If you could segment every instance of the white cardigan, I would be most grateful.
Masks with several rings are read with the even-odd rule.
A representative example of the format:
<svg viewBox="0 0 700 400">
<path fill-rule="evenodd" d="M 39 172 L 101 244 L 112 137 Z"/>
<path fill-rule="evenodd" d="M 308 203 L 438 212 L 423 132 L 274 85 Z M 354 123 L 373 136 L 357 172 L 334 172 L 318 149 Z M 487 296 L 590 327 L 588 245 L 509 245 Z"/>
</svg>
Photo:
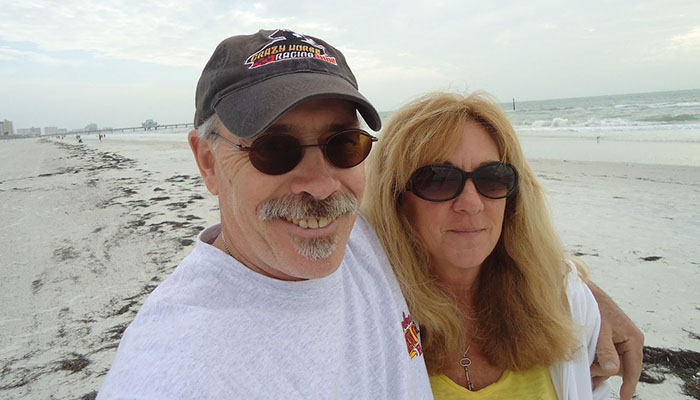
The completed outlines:
<svg viewBox="0 0 700 400">
<path fill-rule="evenodd" d="M 574 321 L 581 329 L 578 334 L 581 345 L 576 352 L 573 360 L 562 362 L 552 365 L 549 369 L 553 384 L 559 400 L 569 400 L 608 399 L 610 392 L 610 382 L 606 381 L 593 390 L 591 396 L 591 384 L 590 366 L 595 358 L 595 353 L 600 327 L 600 314 L 597 303 L 589 289 L 580 277 L 574 265 L 568 262 L 572 270 L 567 276 L 567 292 L 570 308 Z"/>
</svg>

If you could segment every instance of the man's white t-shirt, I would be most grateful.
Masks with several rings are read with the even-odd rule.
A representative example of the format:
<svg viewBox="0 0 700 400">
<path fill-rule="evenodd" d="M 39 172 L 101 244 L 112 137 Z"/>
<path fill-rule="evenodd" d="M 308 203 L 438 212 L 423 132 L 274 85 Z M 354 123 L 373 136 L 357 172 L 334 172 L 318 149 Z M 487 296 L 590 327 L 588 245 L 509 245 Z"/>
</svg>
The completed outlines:
<svg viewBox="0 0 700 400">
<path fill-rule="evenodd" d="M 412 320 L 403 296 L 380 244 L 369 224 L 359 215 L 350 238 L 342 264 L 335 272 L 325 278 L 294 282 L 277 280 L 255 273 L 212 245 L 220 230 L 220 225 L 209 227 L 200 234 L 195 249 L 149 297 L 123 336 L 114 362 L 98 395 L 98 399 L 131 398 L 156 399 L 273 399 L 423 399 L 432 397 L 416 324 Z"/>
</svg>

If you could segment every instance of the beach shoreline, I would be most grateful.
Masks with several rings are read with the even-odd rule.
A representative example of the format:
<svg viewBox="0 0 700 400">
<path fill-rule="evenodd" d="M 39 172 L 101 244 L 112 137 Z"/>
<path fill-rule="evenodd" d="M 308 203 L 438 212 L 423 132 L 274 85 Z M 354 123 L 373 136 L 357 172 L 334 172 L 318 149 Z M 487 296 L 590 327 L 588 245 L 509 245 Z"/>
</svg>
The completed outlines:
<svg viewBox="0 0 700 400">
<path fill-rule="evenodd" d="M 110 365 L 121 334 L 147 296 L 191 249 L 200 230 L 219 221 L 216 199 L 205 190 L 183 133 L 110 135 L 102 141 L 87 134 L 80 145 L 71 139 L 22 139 L 0 142 L 3 167 L 0 173 L 3 227 L 0 237 L 6 259 L 2 274 L 2 301 L 5 306 L 0 319 L 2 359 L 0 396 L 14 398 L 93 398 Z M 533 168 L 550 194 L 553 219 L 568 250 L 587 262 L 593 280 L 608 292 L 645 333 L 647 345 L 700 352 L 700 296 L 695 288 L 700 280 L 700 251 L 696 243 L 700 233 L 700 195 L 700 164 L 676 165 L 609 160 L 619 146 L 602 160 L 577 160 L 566 152 L 574 139 L 556 143 L 539 138 L 523 142 Z M 657 385 L 639 384 L 638 399 L 687 398 L 680 393 L 680 380 L 669 374 L 665 382 Z"/>
</svg>

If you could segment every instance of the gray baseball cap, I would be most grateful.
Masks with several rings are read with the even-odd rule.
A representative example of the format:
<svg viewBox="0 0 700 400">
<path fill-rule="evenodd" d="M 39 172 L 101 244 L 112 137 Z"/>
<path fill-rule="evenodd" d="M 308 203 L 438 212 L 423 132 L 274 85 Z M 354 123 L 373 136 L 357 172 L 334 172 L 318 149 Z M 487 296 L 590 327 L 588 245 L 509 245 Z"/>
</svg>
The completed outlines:
<svg viewBox="0 0 700 400">
<path fill-rule="evenodd" d="M 370 128 L 377 132 L 381 127 L 381 120 L 377 111 L 358 90 L 357 82 L 342 53 L 321 39 L 285 30 L 261 30 L 255 34 L 234 36 L 223 41 L 218 45 L 204 69 L 198 83 L 195 97 L 196 109 L 194 124 L 196 129 L 216 112 L 226 128 L 239 138 L 254 138 L 262 133 L 284 114 L 305 100 L 316 98 L 336 98 L 352 101 Z"/>
</svg>

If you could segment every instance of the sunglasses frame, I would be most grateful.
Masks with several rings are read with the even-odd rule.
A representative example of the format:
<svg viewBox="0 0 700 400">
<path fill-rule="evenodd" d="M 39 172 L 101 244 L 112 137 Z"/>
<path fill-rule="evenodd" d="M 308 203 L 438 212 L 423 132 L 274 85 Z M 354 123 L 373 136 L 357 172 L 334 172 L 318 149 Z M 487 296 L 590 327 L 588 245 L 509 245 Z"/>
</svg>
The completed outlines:
<svg viewBox="0 0 700 400">
<path fill-rule="evenodd" d="M 474 185 L 477 191 L 480 195 L 490 199 L 501 199 L 509 197 L 517 191 L 519 187 L 519 175 L 517 169 L 512 164 L 507 162 L 493 161 L 494 162 L 489 162 L 478 167 L 474 170 L 469 172 L 451 164 L 430 164 L 419 168 L 414 171 L 409 179 L 406 190 L 411 192 L 418 197 L 424 200 L 434 202 L 443 202 L 452 200 L 456 198 L 462 193 L 467 182 L 470 178 L 474 180 Z M 455 170 L 461 174 L 461 182 L 459 190 L 455 194 L 448 198 L 444 199 L 434 199 L 428 198 L 414 191 L 414 181 L 416 178 L 416 174 L 421 170 L 430 167 L 437 167 Z M 508 190 L 504 196 L 493 197 L 482 193 L 474 178 L 479 176 L 478 171 L 479 169 L 494 165 L 505 166 L 511 169 L 514 175 L 514 186 Z"/>
<path fill-rule="evenodd" d="M 241 151 L 248 152 L 250 160 L 250 155 L 254 150 L 257 141 L 263 139 L 267 140 L 272 136 L 292 137 L 300 145 L 300 154 L 298 159 L 294 165 L 288 170 L 277 173 L 271 173 L 263 170 L 253 163 L 253 166 L 261 172 L 270 175 L 281 175 L 291 171 L 300 163 L 304 155 L 304 148 L 309 147 L 323 147 L 322 151 L 325 159 L 332 165 L 337 168 L 341 168 L 345 169 L 357 166 L 365 160 L 371 151 L 372 143 L 378 141 L 378 138 L 359 128 L 350 128 L 331 134 L 315 144 L 302 144 L 300 140 L 291 134 L 283 133 L 272 133 L 263 135 L 255 139 L 250 146 L 245 146 L 238 144 L 215 132 L 214 134 Z M 329 157 L 327 151 L 327 145 L 333 138 L 348 132 L 356 132 L 370 139 L 370 145 L 366 155 L 356 164 L 348 166 L 337 166 Z"/>
</svg>

